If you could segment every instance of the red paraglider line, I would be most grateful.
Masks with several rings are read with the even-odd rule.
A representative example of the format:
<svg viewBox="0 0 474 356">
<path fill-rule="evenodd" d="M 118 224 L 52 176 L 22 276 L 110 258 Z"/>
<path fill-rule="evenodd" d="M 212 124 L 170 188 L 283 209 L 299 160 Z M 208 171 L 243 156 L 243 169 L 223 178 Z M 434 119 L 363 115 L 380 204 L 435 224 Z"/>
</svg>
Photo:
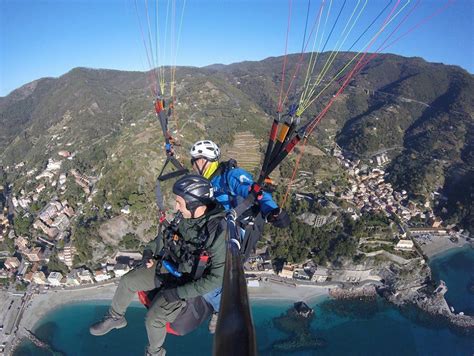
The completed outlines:
<svg viewBox="0 0 474 356">
<path fill-rule="evenodd" d="M 315 128 L 324 116 L 338 96 L 347 86 L 352 77 L 363 69 L 366 65 L 380 54 L 380 52 L 390 47 L 401 39 L 433 18 L 446 11 L 454 2 L 454 0 L 450 0 L 443 6 L 439 8 L 416 24 L 385 47 L 382 47 L 387 41 L 406 20 L 419 4 L 421 0 L 419 0 L 416 4 L 402 20 L 399 25 L 395 28 L 379 47 L 376 52 L 371 55 L 362 65 L 360 64 L 367 53 L 367 51 L 346 78 L 342 86 L 328 104 L 308 127 L 308 129 L 302 144 L 302 150 L 296 161 L 291 180 L 294 180 L 295 175 L 299 165 L 301 155 L 304 151 L 304 147 L 307 141 L 307 137 Z M 283 207 L 286 202 L 289 189 L 289 187 L 283 199 Z M 370 47 L 372 44 L 369 45 L 369 49 Z"/>
</svg>

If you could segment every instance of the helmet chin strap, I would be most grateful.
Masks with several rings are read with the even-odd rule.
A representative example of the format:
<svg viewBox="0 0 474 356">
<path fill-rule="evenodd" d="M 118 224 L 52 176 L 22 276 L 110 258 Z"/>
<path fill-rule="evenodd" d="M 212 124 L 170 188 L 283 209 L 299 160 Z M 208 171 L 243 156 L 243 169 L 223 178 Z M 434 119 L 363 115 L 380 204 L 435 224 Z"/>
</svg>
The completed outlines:
<svg viewBox="0 0 474 356">
<path fill-rule="evenodd" d="M 200 170 L 199 166 L 198 168 L 197 166 L 199 175 L 204 176 L 204 174 L 208 165 L 209 161 L 206 159 L 205 158 L 205 163 Z"/>
</svg>

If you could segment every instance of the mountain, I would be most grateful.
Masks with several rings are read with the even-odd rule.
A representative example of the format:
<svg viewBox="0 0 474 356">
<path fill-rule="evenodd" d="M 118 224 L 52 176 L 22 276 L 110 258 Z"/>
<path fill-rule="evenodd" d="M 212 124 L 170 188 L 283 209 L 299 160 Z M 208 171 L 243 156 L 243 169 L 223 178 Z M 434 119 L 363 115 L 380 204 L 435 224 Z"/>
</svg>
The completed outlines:
<svg viewBox="0 0 474 356">
<path fill-rule="evenodd" d="M 339 96 L 309 141 L 308 153 L 302 161 L 302 167 L 312 170 L 323 180 L 340 173 L 331 157 L 321 152 L 328 152 L 335 142 L 354 157 L 369 160 L 384 152 L 391 161 L 385 168 L 395 188 L 407 190 L 414 200 L 433 201 L 433 191 L 442 194 L 435 207 L 448 222 L 459 222 L 474 232 L 473 203 L 473 148 L 474 76 L 459 67 L 430 63 L 418 58 L 408 58 L 392 55 L 379 55 L 354 78 L 343 94 Z M 153 98 L 147 84 L 148 73 L 76 68 L 58 78 L 43 78 L 23 86 L 0 100 L 0 161 L 3 166 L 8 166 L 9 178 L 17 192 L 35 188 L 32 170 L 37 174 L 46 167 L 48 159 L 59 160 L 59 151 L 69 151 L 75 158 L 64 161 L 60 170 L 67 172 L 74 168 L 96 180 L 94 196 L 90 203 L 102 212 L 104 204 L 110 203 L 115 216 L 126 205 L 131 205 L 130 228 L 146 239 L 155 233 L 154 184 L 164 161 L 163 139 L 153 111 Z M 221 144 L 225 154 L 243 152 L 233 139 L 249 139 L 248 148 L 255 152 L 264 150 L 266 137 L 278 104 L 282 74 L 283 57 L 273 57 L 261 61 L 209 66 L 204 68 L 177 67 L 175 114 L 170 120 L 171 129 L 178 142 L 176 149 L 179 157 L 186 161 L 190 145 L 197 139 L 207 137 Z M 335 91 L 320 96 L 302 117 L 304 121 L 317 114 Z M 289 55 L 284 83 L 289 83 L 294 70 L 300 65 L 299 55 Z M 327 75 L 334 74 L 352 54 L 342 52 Z M 296 90 L 288 93 L 289 102 L 293 102 L 303 83 L 300 77 L 296 82 Z M 287 162 L 276 175 L 285 177 L 290 167 Z M 324 52 L 321 56 L 321 64 L 329 54 Z M 72 189 L 68 199 L 75 199 Z M 23 167 L 14 169 L 21 162 L 25 163 Z M 302 68 L 309 59 L 306 55 Z M 252 161 L 256 167 L 258 157 Z"/>
</svg>

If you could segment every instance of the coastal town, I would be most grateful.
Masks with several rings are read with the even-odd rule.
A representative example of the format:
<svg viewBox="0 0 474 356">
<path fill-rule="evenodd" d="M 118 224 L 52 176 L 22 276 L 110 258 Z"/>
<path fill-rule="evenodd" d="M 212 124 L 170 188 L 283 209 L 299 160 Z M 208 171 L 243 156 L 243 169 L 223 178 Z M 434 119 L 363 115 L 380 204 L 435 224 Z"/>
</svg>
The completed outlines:
<svg viewBox="0 0 474 356">
<path fill-rule="evenodd" d="M 9 249 L 0 251 L 1 257 L 0 280 L 2 284 L 1 344 L 0 352 L 11 350 L 13 340 L 18 340 L 20 335 L 27 336 L 20 327 L 22 318 L 36 296 L 53 293 L 115 286 L 119 278 L 140 263 L 142 258 L 141 252 L 116 249 L 93 269 L 78 265 L 75 261 L 78 251 L 71 237 L 71 230 L 75 220 L 80 216 L 84 205 L 92 202 L 95 193 L 94 186 L 100 178 L 83 175 L 77 169 L 61 170 L 63 162 L 74 158 L 74 153 L 58 151 L 59 160 L 50 158 L 44 170 L 39 172 L 33 170 L 26 172 L 27 184 L 19 190 L 8 184 L 0 186 L 0 193 L 3 197 L 0 216 L 0 242 Z M 306 212 L 296 217 L 302 222 L 313 227 L 321 227 L 338 219 L 341 211 L 350 215 L 355 222 L 364 214 L 382 214 L 389 218 L 393 227 L 391 236 L 380 235 L 360 239 L 357 252 L 368 257 L 382 256 L 386 261 L 406 267 L 414 262 L 424 264 L 431 256 L 448 249 L 471 243 L 468 234 L 452 225 L 446 225 L 435 215 L 429 201 L 422 206 L 409 199 L 406 191 L 396 191 L 385 179 L 383 167 L 388 161 L 386 154 L 377 155 L 372 161 L 372 165 L 347 158 L 337 146 L 332 153 L 349 178 L 347 187 L 342 188 L 333 185 L 323 196 L 317 197 L 304 193 L 304 184 L 314 179 L 311 172 L 301 171 L 294 187 L 296 199 L 310 201 L 318 199 L 331 208 L 333 212 L 328 215 L 318 215 Z M 287 263 L 276 273 L 269 247 L 258 248 L 244 265 L 251 295 L 255 290 L 268 288 L 273 294 L 276 289 L 272 285 L 284 288 L 313 287 L 317 290 L 341 289 L 345 290 L 358 289 L 368 286 L 382 286 L 384 277 L 379 268 L 367 264 L 338 266 L 328 265 L 316 265 L 311 259 L 298 263 Z M 71 205 L 65 197 L 68 180 L 82 190 L 86 200 Z M 123 206 L 119 213 L 127 216 L 130 212 L 130 206 Z M 21 170 L 25 164 L 19 163 L 12 169 Z M 38 201 L 46 202 L 43 206 L 33 208 Z M 439 198 L 440 193 L 433 192 L 433 199 Z M 105 203 L 103 209 L 111 209 L 110 204 Z M 44 191 L 49 191 L 46 201 Z"/>
</svg>

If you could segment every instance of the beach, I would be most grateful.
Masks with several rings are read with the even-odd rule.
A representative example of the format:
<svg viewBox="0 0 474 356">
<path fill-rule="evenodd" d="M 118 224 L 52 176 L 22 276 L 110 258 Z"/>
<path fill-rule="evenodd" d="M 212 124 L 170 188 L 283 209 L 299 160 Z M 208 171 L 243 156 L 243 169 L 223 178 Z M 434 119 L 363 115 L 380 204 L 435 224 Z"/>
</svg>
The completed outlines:
<svg viewBox="0 0 474 356">
<path fill-rule="evenodd" d="M 431 235 L 428 241 L 424 240 L 416 239 L 419 244 L 423 252 L 430 259 L 437 255 L 453 249 L 460 248 L 471 243 L 462 237 L 458 237 L 457 241 L 453 241 L 447 236 L 435 236 Z"/>
<path fill-rule="evenodd" d="M 47 314 L 58 307 L 75 302 L 98 301 L 110 301 L 114 294 L 116 287 L 115 282 L 101 285 L 93 285 L 76 289 L 68 289 L 64 290 L 60 289 L 53 290 L 49 290 L 44 293 L 33 296 L 24 311 L 23 316 L 19 324 L 19 330 L 25 328 L 30 329 Z M 262 300 L 269 299 L 273 300 L 302 301 L 310 302 L 314 299 L 328 294 L 329 287 L 324 287 L 307 285 L 289 286 L 268 282 L 261 282 L 259 287 L 249 287 L 248 289 L 251 300 Z M 138 297 L 133 300 L 138 302 Z"/>
<path fill-rule="evenodd" d="M 55 290 L 53 289 L 41 294 L 34 295 L 25 310 L 22 318 L 19 324 L 19 330 L 22 330 L 23 328 L 32 329 L 36 323 L 52 310 L 69 303 L 90 301 L 95 300 L 111 300 L 114 294 L 116 287 L 116 283 L 109 283 L 104 285 L 92 285 L 89 287 L 74 289 L 69 289 L 63 290 L 59 289 Z"/>
</svg>

